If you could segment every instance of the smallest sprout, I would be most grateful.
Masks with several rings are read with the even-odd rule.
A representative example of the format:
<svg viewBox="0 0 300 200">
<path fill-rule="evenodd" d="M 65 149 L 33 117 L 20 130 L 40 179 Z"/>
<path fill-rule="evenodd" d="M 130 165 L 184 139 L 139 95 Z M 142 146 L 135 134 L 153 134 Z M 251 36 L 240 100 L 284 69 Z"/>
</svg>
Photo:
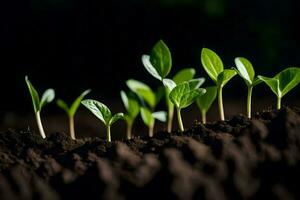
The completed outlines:
<svg viewBox="0 0 300 200">
<path fill-rule="evenodd" d="M 162 122 L 166 122 L 167 118 L 167 113 L 164 111 L 151 112 L 147 107 L 142 107 L 141 110 L 141 116 L 143 121 L 146 126 L 148 126 L 149 130 L 149 137 L 153 137 L 154 133 L 154 131 L 155 119 L 156 119 Z"/>
<path fill-rule="evenodd" d="M 88 89 L 81 93 L 80 96 L 77 97 L 70 107 L 68 106 L 66 102 L 60 99 L 56 100 L 58 101 L 56 102 L 59 107 L 65 111 L 69 118 L 69 129 L 71 138 L 74 140 L 76 139 L 75 135 L 74 122 L 74 116 L 77 111 L 79 107 L 81 102 L 86 95 L 92 90 Z"/>
<path fill-rule="evenodd" d="M 198 107 L 201 113 L 202 121 L 203 124 L 206 124 L 206 115 L 207 111 L 208 111 L 215 100 L 217 95 L 217 88 L 216 86 L 213 86 L 209 87 L 205 87 L 206 93 L 198 97 L 196 101 Z"/>
<path fill-rule="evenodd" d="M 102 103 L 95 100 L 89 99 L 87 99 L 80 102 L 88 109 L 98 118 L 104 123 L 106 127 L 107 141 L 110 142 L 111 142 L 111 125 L 113 124 L 120 119 L 122 119 L 124 118 L 124 114 L 122 113 L 118 113 L 113 115 L 108 107 Z"/>
<path fill-rule="evenodd" d="M 52 89 L 47 89 L 43 94 L 41 100 L 38 93 L 29 80 L 27 76 L 25 76 L 25 81 L 28 87 L 32 100 L 34 110 L 38 127 L 40 134 L 44 140 L 46 137 L 41 120 L 40 113 L 43 106 L 53 101 L 55 97 L 55 91 Z"/>
<path fill-rule="evenodd" d="M 262 76 L 258 76 L 258 78 L 265 82 L 276 95 L 277 97 L 277 109 L 279 110 L 281 107 L 281 101 L 282 97 L 299 84 L 300 80 L 300 68 L 295 67 L 291 67 L 284 70 L 280 72 L 272 78 Z"/>
</svg>

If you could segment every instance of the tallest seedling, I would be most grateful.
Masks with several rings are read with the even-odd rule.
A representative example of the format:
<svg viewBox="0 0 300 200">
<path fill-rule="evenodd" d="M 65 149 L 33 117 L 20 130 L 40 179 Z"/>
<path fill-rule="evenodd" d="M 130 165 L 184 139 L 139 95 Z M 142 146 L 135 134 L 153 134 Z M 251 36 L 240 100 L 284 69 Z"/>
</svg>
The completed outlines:
<svg viewBox="0 0 300 200">
<path fill-rule="evenodd" d="M 205 48 L 202 49 L 201 57 L 201 61 L 203 66 L 205 70 L 209 76 L 215 83 L 217 86 L 217 90 L 218 102 L 220 118 L 222 121 L 225 120 L 224 114 L 223 101 L 222 94 L 222 90 L 226 83 L 236 75 L 236 71 L 231 69 L 224 69 L 222 61 L 218 55 L 216 53 L 209 49 Z"/>
</svg>

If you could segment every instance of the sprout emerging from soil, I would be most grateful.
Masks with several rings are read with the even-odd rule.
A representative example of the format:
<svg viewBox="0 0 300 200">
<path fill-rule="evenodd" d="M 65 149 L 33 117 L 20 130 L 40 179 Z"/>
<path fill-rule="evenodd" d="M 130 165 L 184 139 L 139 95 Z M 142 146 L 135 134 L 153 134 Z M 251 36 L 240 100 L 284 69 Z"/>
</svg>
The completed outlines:
<svg viewBox="0 0 300 200">
<path fill-rule="evenodd" d="M 155 94 L 153 91 L 149 86 L 142 82 L 132 79 L 126 81 L 126 83 L 130 90 L 136 94 L 139 98 L 141 102 L 141 113 L 142 119 L 145 125 L 148 126 L 149 130 L 149 137 L 153 137 L 153 131 L 155 123 L 155 119 L 157 119 L 163 122 L 165 122 L 166 117 L 162 117 L 164 115 L 166 116 L 166 112 L 162 111 L 155 112 L 156 105 L 158 104 L 161 99 L 163 94 L 163 90 L 158 90 Z"/>
<path fill-rule="evenodd" d="M 122 100 L 125 108 L 127 112 L 128 113 L 124 114 L 124 118 L 127 124 L 127 139 L 131 139 L 132 135 L 132 127 L 135 120 L 140 111 L 140 107 L 138 101 L 129 94 L 127 94 L 123 91 L 120 92 L 121 98 Z"/>
<path fill-rule="evenodd" d="M 280 109 L 281 107 L 281 101 L 282 97 L 299 84 L 300 80 L 300 68 L 295 67 L 291 67 L 284 70 L 279 73 L 272 78 L 262 76 L 258 76 L 259 80 L 260 79 L 268 85 L 272 91 L 276 94 L 277 98 L 277 109 Z"/>
<path fill-rule="evenodd" d="M 75 135 L 74 122 L 74 116 L 77 111 L 79 107 L 81 102 L 85 96 L 89 93 L 90 93 L 91 90 L 89 89 L 90 90 L 86 90 L 79 95 L 75 100 L 70 107 L 68 106 L 66 102 L 60 99 L 57 100 L 57 105 L 62 109 L 65 111 L 69 118 L 69 125 L 70 137 L 75 140 L 76 139 Z"/>
<path fill-rule="evenodd" d="M 111 128 L 112 124 L 113 124 L 120 119 L 122 119 L 124 118 L 124 114 L 122 113 L 118 113 L 114 115 L 113 115 L 108 107 L 102 103 L 95 100 L 89 99 L 87 99 L 80 102 L 88 109 L 98 118 L 104 123 L 106 127 L 107 141 L 110 142 L 111 142 Z"/>
<path fill-rule="evenodd" d="M 212 104 L 215 100 L 217 95 L 217 88 L 216 86 L 213 86 L 209 87 L 205 87 L 206 93 L 198 97 L 196 101 L 199 109 L 201 113 L 202 121 L 203 124 L 207 123 L 206 122 L 206 114 L 207 112 L 210 108 Z"/>
<path fill-rule="evenodd" d="M 203 78 L 199 78 L 197 79 L 193 79 L 189 81 L 186 81 L 180 84 L 176 85 L 176 83 L 169 79 L 165 79 L 164 83 L 169 89 L 171 91 L 169 95 L 171 101 L 174 105 L 176 109 L 177 113 L 178 124 L 180 129 L 180 131 L 184 131 L 184 128 L 181 115 L 181 109 L 185 108 L 189 106 L 194 102 L 195 102 L 198 97 L 206 92 L 206 90 L 202 88 L 198 88 L 204 83 L 205 79 Z"/>
<path fill-rule="evenodd" d="M 222 61 L 218 55 L 216 53 L 209 49 L 205 48 L 203 48 L 201 54 L 201 61 L 204 68 L 207 73 L 212 80 L 214 81 L 217 86 L 218 103 L 219 109 L 220 118 L 223 122 L 225 120 L 223 104 L 222 92 L 223 88 L 229 80 L 233 78 L 236 74 L 236 71 L 231 69 L 224 69 Z"/>
<path fill-rule="evenodd" d="M 43 94 L 41 100 L 38 93 L 29 80 L 27 76 L 25 76 L 25 80 L 29 90 L 32 100 L 34 110 L 38 127 L 40 134 L 44 140 L 46 137 L 41 120 L 40 114 L 42 107 L 48 103 L 49 103 L 54 100 L 55 96 L 55 91 L 52 89 L 47 89 Z"/>
<path fill-rule="evenodd" d="M 241 57 L 237 57 L 239 58 L 235 58 L 235 64 L 237 68 L 236 70 L 239 75 L 243 78 L 248 88 L 247 97 L 247 114 L 248 118 L 251 118 L 251 109 L 252 93 L 253 87 L 262 82 L 259 78 L 255 77 L 255 72 L 253 67 L 250 61 L 245 58 Z"/>
</svg>

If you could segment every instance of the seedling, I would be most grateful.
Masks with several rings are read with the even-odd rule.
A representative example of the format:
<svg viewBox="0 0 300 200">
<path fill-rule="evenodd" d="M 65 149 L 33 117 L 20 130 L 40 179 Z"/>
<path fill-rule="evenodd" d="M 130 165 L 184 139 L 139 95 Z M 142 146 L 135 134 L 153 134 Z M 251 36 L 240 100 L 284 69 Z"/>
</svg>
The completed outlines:
<svg viewBox="0 0 300 200">
<path fill-rule="evenodd" d="M 223 88 L 229 80 L 233 78 L 236 74 L 236 71 L 231 69 L 224 69 L 222 61 L 218 55 L 216 53 L 209 49 L 205 48 L 202 49 L 201 57 L 201 61 L 203 66 L 205 70 L 209 76 L 215 83 L 217 86 L 217 90 L 218 102 L 220 118 L 222 121 L 225 120 L 223 104 L 222 92 Z"/>
<path fill-rule="evenodd" d="M 255 72 L 253 66 L 250 61 L 245 58 L 241 57 L 237 57 L 236 59 L 235 57 L 235 64 L 237 68 L 236 70 L 238 74 L 242 77 L 246 84 L 248 89 L 247 96 L 247 114 L 248 118 L 251 118 L 251 109 L 252 93 L 253 87 L 262 82 L 259 78 L 255 77 Z"/>
<path fill-rule="evenodd" d="M 272 78 L 270 78 L 262 76 L 258 76 L 259 80 L 260 79 L 267 84 L 276 95 L 277 97 L 277 109 L 280 109 L 281 107 L 281 101 L 282 97 L 299 84 L 300 80 L 300 68 L 292 67 L 284 70 L 279 73 Z"/>
<path fill-rule="evenodd" d="M 132 135 L 132 126 L 136 118 L 140 111 L 140 107 L 138 101 L 134 98 L 131 96 L 127 94 L 123 91 L 120 92 L 121 98 L 122 100 L 125 108 L 127 112 L 128 113 L 124 114 L 124 118 L 127 124 L 127 139 L 131 139 Z"/>
<path fill-rule="evenodd" d="M 210 108 L 212 104 L 216 98 L 217 94 L 217 88 L 216 86 L 213 86 L 209 87 L 205 87 L 206 93 L 198 97 L 196 101 L 199 109 L 201 113 L 202 121 L 203 124 L 207 123 L 206 122 L 206 114 L 207 112 Z"/>
<path fill-rule="evenodd" d="M 170 80 L 164 82 L 165 84 L 170 90 L 171 91 L 169 95 L 171 101 L 174 105 L 177 111 L 177 115 L 178 123 L 180 130 L 180 131 L 184 131 L 184 128 L 181 115 L 181 109 L 185 108 L 192 104 L 194 102 L 195 102 L 198 97 L 206 92 L 206 90 L 202 88 L 199 88 L 203 83 L 206 80 L 203 78 L 199 78 L 197 79 L 193 79 L 189 81 L 186 81 L 178 85 Z"/>
<path fill-rule="evenodd" d="M 74 116 L 77 111 L 79 107 L 81 102 L 85 96 L 89 93 L 90 93 L 91 90 L 85 90 L 84 92 L 80 94 L 81 95 L 77 97 L 70 107 L 68 106 L 66 102 L 60 99 L 57 100 L 57 104 L 60 108 L 64 110 L 68 116 L 69 120 L 69 129 L 71 138 L 75 140 L 76 139 L 75 135 L 74 122 Z"/>
<path fill-rule="evenodd" d="M 154 93 L 152 89 L 147 85 L 146 84 L 136 80 L 132 79 L 126 81 L 127 86 L 129 87 L 131 91 L 135 93 L 140 99 L 142 105 L 141 106 L 141 115 L 144 123 L 149 129 L 149 136 L 152 137 L 153 135 L 153 131 L 155 123 L 155 119 L 165 122 L 164 117 L 162 117 L 163 114 L 167 115 L 164 111 L 155 112 L 155 108 L 156 106 L 159 102 L 162 96 L 162 94 L 161 90 L 158 90 L 158 92 Z"/>
<path fill-rule="evenodd" d="M 43 106 L 50 102 L 54 100 L 55 96 L 55 93 L 53 89 L 47 89 L 43 94 L 41 100 L 38 93 L 29 80 L 27 76 L 25 76 L 25 80 L 29 90 L 32 100 L 34 110 L 38 127 L 40 134 L 44 140 L 46 137 L 41 120 L 40 113 Z"/>
<path fill-rule="evenodd" d="M 124 114 L 122 113 L 118 113 L 114 115 L 113 115 L 108 107 L 102 103 L 95 100 L 89 99 L 87 99 L 80 102 L 88 109 L 98 118 L 104 123 L 106 127 L 107 141 L 110 142 L 111 142 L 111 128 L 112 124 L 113 124 L 120 119 L 122 119 L 124 118 Z"/>
</svg>

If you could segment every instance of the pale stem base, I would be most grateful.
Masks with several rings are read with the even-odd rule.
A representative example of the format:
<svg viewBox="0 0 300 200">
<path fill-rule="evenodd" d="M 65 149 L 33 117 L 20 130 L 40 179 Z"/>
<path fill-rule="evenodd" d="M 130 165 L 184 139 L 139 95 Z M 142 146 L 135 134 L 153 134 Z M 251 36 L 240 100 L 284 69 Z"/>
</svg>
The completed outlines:
<svg viewBox="0 0 300 200">
<path fill-rule="evenodd" d="M 110 142 L 111 142 L 111 129 L 110 125 L 107 125 L 106 127 L 107 141 Z"/>
<path fill-rule="evenodd" d="M 41 120 L 40 113 L 40 111 L 39 111 L 37 112 L 36 113 L 36 119 L 38 127 L 40 134 L 44 140 L 46 137 L 43 127 Z"/>
<path fill-rule="evenodd" d="M 153 122 L 153 124 L 149 126 L 149 137 L 153 137 L 154 133 L 154 128 L 155 122 Z"/>
<path fill-rule="evenodd" d="M 201 113 L 202 123 L 205 124 L 206 124 L 206 111 L 202 111 Z"/>
<path fill-rule="evenodd" d="M 277 97 L 277 110 L 281 109 L 281 98 L 279 97 Z"/>
<path fill-rule="evenodd" d="M 249 87 L 248 88 L 247 103 L 247 117 L 250 118 L 251 118 L 251 112 L 252 102 L 251 104 L 252 100 L 252 91 L 253 87 L 251 86 Z"/>
<path fill-rule="evenodd" d="M 180 131 L 184 131 L 184 128 L 181 115 L 181 109 L 177 108 L 177 114 L 178 124 Z"/>
<path fill-rule="evenodd" d="M 219 86 L 218 89 L 218 100 L 219 110 L 220 120 L 224 121 L 225 120 L 224 111 L 223 105 L 222 90 L 222 86 Z"/>
<path fill-rule="evenodd" d="M 168 120 L 167 127 L 167 131 L 170 132 L 172 131 L 172 127 L 174 114 L 174 107 L 170 107 L 172 108 L 169 108 L 168 113 Z"/>
<path fill-rule="evenodd" d="M 132 123 L 127 122 L 127 138 L 128 140 L 132 138 Z"/>
<path fill-rule="evenodd" d="M 69 126 L 70 136 L 74 141 L 76 139 L 75 135 L 74 122 L 74 117 L 69 117 Z"/>
</svg>

